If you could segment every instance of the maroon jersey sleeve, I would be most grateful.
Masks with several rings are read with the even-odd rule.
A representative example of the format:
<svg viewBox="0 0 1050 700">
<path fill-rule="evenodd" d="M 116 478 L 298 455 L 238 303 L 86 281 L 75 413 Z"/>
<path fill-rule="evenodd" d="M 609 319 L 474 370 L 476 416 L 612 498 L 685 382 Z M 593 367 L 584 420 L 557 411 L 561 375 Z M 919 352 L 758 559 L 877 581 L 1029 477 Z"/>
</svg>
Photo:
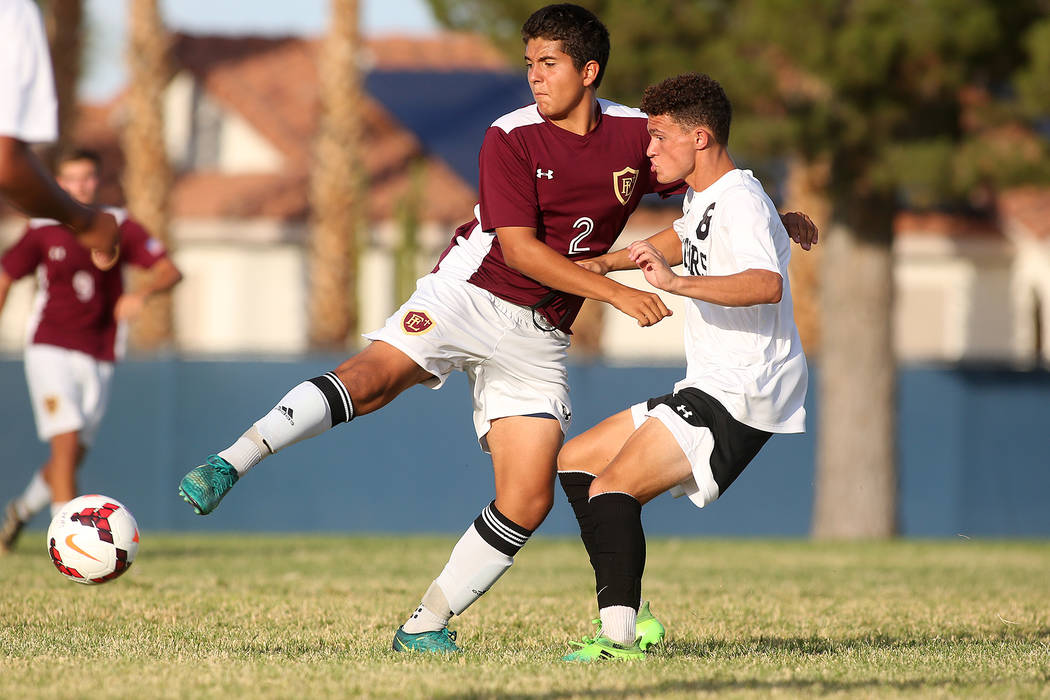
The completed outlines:
<svg viewBox="0 0 1050 700">
<path fill-rule="evenodd" d="M 141 268 L 150 268 L 160 259 L 167 257 L 167 253 L 163 244 L 157 239 L 153 237 L 136 221 L 129 218 L 120 226 L 121 242 L 121 255 L 124 261 Z"/>
<path fill-rule="evenodd" d="M 34 229 L 28 228 L 22 237 L 0 257 L 0 266 L 7 275 L 13 279 L 19 279 L 33 272 L 42 260 L 42 250 L 38 237 L 34 233 Z"/>
<path fill-rule="evenodd" d="M 480 221 L 483 231 L 492 232 L 498 227 L 525 227 L 538 228 L 540 216 L 536 193 L 535 178 L 518 138 L 505 132 L 501 128 L 493 126 L 488 129 L 479 154 L 479 179 Z"/>
</svg>

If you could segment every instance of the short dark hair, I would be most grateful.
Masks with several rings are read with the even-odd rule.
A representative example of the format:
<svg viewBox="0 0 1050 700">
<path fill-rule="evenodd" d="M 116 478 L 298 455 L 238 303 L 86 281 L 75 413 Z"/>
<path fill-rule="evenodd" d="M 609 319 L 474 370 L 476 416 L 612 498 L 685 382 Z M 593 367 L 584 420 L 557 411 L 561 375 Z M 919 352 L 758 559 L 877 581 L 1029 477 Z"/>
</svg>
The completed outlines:
<svg viewBox="0 0 1050 700">
<path fill-rule="evenodd" d="M 576 69 L 581 70 L 586 63 L 593 60 L 598 63 L 599 69 L 593 84 L 595 88 L 599 86 L 604 75 L 610 52 L 609 32 L 603 23 L 589 10 L 574 4 L 564 3 L 547 6 L 536 11 L 527 19 L 522 28 L 521 35 L 524 43 L 537 38 L 560 41 L 563 52 L 570 56 Z"/>
<path fill-rule="evenodd" d="M 102 160 L 100 154 L 96 151 L 88 148 L 80 147 L 72 147 L 61 151 L 55 162 L 56 172 L 63 165 L 70 162 L 85 160 L 92 162 L 97 173 L 101 171 Z"/>
<path fill-rule="evenodd" d="M 706 74 L 690 73 L 666 79 L 659 84 L 646 88 L 639 109 L 651 116 L 666 116 L 686 128 L 707 127 L 719 144 L 728 145 L 732 108 L 726 93 L 718 82 Z"/>
</svg>

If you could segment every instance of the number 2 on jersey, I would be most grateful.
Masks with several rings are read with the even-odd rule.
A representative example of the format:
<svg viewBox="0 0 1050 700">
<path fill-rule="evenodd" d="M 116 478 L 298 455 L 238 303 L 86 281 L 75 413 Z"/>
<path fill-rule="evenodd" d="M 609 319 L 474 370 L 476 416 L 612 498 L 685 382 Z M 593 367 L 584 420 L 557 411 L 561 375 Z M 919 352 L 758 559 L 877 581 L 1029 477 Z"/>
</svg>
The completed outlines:
<svg viewBox="0 0 1050 700">
<path fill-rule="evenodd" d="M 568 251 L 569 255 L 590 252 L 591 248 L 582 246 L 583 239 L 593 232 L 594 227 L 594 223 L 592 219 L 588 217 L 579 217 L 573 225 L 573 229 L 582 229 L 582 231 L 571 240 Z"/>
</svg>

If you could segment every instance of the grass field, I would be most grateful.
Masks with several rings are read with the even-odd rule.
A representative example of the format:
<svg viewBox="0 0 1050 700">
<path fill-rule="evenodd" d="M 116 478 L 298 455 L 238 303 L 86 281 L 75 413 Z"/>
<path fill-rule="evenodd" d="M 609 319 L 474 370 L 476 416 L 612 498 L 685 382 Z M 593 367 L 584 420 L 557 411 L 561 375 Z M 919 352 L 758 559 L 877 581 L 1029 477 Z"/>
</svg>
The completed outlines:
<svg viewBox="0 0 1050 700">
<path fill-rule="evenodd" d="M 14 553 L 0 559 L 0 697 L 508 697 L 513 698 L 834 696 L 839 697 L 1050 697 L 1050 542 L 945 541 L 874 544 L 818 544 L 796 541 L 651 539 L 645 593 L 670 633 L 664 648 L 643 662 L 584 666 L 559 662 L 569 640 L 592 632 L 593 588 L 582 547 L 577 541 L 538 538 L 522 551 L 513 570 L 454 625 L 465 653 L 455 658 L 407 657 L 390 651 L 391 636 L 446 559 L 452 538 L 200 536 L 145 535 L 136 563 L 125 577 L 107 585 L 87 588 L 67 581 L 53 569 L 44 551 L 42 533 L 27 533 Z"/>
</svg>

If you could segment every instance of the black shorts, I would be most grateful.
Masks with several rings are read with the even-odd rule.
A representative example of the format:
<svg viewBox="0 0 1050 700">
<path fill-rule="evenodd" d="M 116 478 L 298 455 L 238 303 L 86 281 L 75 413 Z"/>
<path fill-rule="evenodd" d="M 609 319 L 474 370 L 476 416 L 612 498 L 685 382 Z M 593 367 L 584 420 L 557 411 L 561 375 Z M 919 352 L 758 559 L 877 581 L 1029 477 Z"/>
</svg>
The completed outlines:
<svg viewBox="0 0 1050 700">
<path fill-rule="evenodd" d="M 699 495 L 691 493 L 690 484 L 682 484 L 683 488 L 693 501 L 702 507 L 724 493 L 757 454 L 772 434 L 741 423 L 731 416 L 718 400 L 698 389 L 689 387 L 675 393 L 649 399 L 645 407 L 651 411 L 661 405 L 667 406 L 675 417 L 668 418 L 665 411 L 658 419 L 668 427 L 689 459 Z M 713 486 L 717 486 L 717 492 L 711 493 Z"/>
</svg>

